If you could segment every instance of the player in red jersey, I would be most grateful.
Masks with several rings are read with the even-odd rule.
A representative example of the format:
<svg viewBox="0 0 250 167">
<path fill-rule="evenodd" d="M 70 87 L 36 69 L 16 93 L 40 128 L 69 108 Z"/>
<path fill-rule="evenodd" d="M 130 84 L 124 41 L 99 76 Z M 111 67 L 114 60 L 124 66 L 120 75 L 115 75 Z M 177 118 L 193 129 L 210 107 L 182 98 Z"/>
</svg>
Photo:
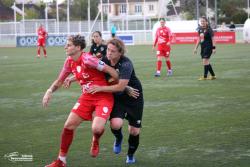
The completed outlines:
<svg viewBox="0 0 250 167">
<path fill-rule="evenodd" d="M 47 52 L 45 46 L 46 48 L 46 39 L 48 34 L 44 28 L 42 24 L 41 24 L 37 30 L 38 39 L 37 40 L 37 57 L 40 58 L 40 50 L 41 46 L 43 48 L 44 56 L 45 57 L 47 57 Z"/>
<path fill-rule="evenodd" d="M 168 69 L 167 75 L 172 75 L 172 71 L 170 59 L 170 53 L 171 49 L 170 45 L 171 41 L 171 31 L 165 24 L 165 20 L 164 18 L 160 18 L 160 24 L 161 26 L 156 30 L 156 34 L 153 46 L 153 50 L 155 49 L 156 45 L 158 45 L 157 52 L 157 65 L 156 63 L 157 68 L 156 70 L 155 77 L 159 77 L 161 72 L 162 60 L 164 58 L 165 58 L 167 67 Z"/>
<path fill-rule="evenodd" d="M 118 80 L 118 73 L 111 67 L 107 65 L 103 62 L 97 58 L 89 54 L 82 51 L 86 46 L 86 43 L 84 37 L 79 35 L 69 37 L 69 38 L 65 47 L 67 58 L 62 69 L 58 78 L 54 81 L 50 87 L 46 92 L 43 98 L 43 106 L 47 107 L 49 102 L 52 97 L 52 93 L 56 91 L 60 87 L 61 87 L 66 77 L 73 73 L 76 79 L 82 87 L 82 94 L 72 109 L 64 125 L 61 137 L 61 144 L 58 159 L 45 167 L 66 167 L 66 156 L 69 148 L 73 139 L 73 135 L 77 127 L 84 121 L 92 121 L 92 131 L 93 135 L 91 148 L 90 151 L 91 156 L 96 157 L 99 152 L 99 140 L 103 133 L 106 122 L 111 112 L 113 106 L 114 100 L 112 93 L 108 93 L 102 92 L 94 94 L 87 93 L 87 90 L 93 85 L 107 86 L 108 84 L 105 78 L 105 73 L 107 73 L 114 78 Z"/>
</svg>

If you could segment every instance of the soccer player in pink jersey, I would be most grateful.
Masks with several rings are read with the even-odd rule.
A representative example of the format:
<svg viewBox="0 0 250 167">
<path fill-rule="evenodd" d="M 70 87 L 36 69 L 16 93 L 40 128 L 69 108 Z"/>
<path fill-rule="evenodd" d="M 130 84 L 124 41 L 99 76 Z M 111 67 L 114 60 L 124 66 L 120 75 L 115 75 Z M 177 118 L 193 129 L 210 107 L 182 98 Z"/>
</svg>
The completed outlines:
<svg viewBox="0 0 250 167">
<path fill-rule="evenodd" d="M 69 148 L 73 139 L 73 136 L 76 129 L 83 121 L 92 121 L 92 131 L 93 135 L 91 148 L 90 153 L 92 157 L 96 157 L 99 152 L 99 140 L 104 132 L 105 125 L 110 114 L 114 103 L 114 98 L 112 93 L 104 92 L 100 92 L 95 94 L 87 93 L 87 91 L 92 85 L 107 86 L 108 84 L 105 78 L 105 73 L 107 73 L 113 78 L 118 80 L 118 73 L 111 67 L 107 65 L 103 62 L 97 58 L 87 53 L 83 52 L 83 50 L 86 46 L 86 43 L 84 37 L 79 35 L 74 36 L 70 36 L 65 47 L 66 53 L 68 57 L 65 61 L 64 65 L 58 77 L 52 84 L 45 94 L 43 98 L 43 106 L 47 107 L 49 102 L 52 97 L 52 93 L 56 91 L 63 83 L 67 76 L 68 76 L 72 73 L 81 86 L 82 88 L 82 93 L 78 100 L 72 109 L 64 125 L 61 137 L 61 142 L 59 154 L 57 160 L 46 166 L 47 167 L 66 167 L 66 157 Z"/>
<path fill-rule="evenodd" d="M 172 71 L 170 59 L 170 55 L 171 47 L 170 48 L 171 40 L 171 31 L 165 24 L 165 20 L 164 18 L 160 18 L 160 26 L 156 31 L 155 39 L 154 42 L 153 46 L 153 50 L 155 49 L 156 45 L 158 45 L 157 50 L 157 61 L 156 65 L 157 69 L 156 70 L 155 77 L 159 77 L 161 73 L 162 61 L 163 58 L 165 58 L 167 67 L 168 70 L 167 75 L 172 75 Z"/>
<path fill-rule="evenodd" d="M 44 28 L 42 24 L 41 24 L 37 30 L 38 39 L 37 40 L 37 57 L 40 58 L 40 51 L 41 47 L 43 48 L 44 56 L 45 57 L 47 57 L 47 52 L 45 47 L 46 45 L 46 39 L 48 34 Z"/>
</svg>

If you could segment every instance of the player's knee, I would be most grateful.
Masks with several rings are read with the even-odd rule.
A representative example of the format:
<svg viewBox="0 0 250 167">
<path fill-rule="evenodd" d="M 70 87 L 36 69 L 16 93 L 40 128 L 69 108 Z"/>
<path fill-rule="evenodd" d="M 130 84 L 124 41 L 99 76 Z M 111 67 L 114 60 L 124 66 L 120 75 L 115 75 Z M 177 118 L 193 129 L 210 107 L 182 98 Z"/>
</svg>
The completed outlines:
<svg viewBox="0 0 250 167">
<path fill-rule="evenodd" d="M 110 127 L 115 130 L 119 130 L 123 125 L 123 120 L 118 118 L 114 118 L 110 120 Z"/>
<path fill-rule="evenodd" d="M 104 130 L 104 127 L 100 127 L 99 125 L 99 127 L 95 126 L 92 126 L 92 133 L 95 134 L 102 134 Z"/>
<path fill-rule="evenodd" d="M 129 134 L 133 136 L 136 136 L 140 134 L 140 128 L 129 128 Z"/>
</svg>

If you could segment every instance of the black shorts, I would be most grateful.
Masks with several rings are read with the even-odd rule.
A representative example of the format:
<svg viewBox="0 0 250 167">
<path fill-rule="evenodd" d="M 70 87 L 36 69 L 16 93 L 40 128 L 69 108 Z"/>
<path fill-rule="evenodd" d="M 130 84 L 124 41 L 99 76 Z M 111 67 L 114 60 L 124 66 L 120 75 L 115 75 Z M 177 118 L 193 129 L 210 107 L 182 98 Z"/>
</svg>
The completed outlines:
<svg viewBox="0 0 250 167">
<path fill-rule="evenodd" d="M 144 104 L 143 98 L 139 98 L 132 102 L 134 103 L 128 103 L 127 101 L 115 100 L 115 101 L 112 112 L 111 111 L 110 119 L 115 118 L 119 118 L 124 119 L 125 117 L 128 121 L 130 126 L 137 127 L 135 128 L 140 128 L 141 126 L 143 112 L 143 108 Z"/>
<path fill-rule="evenodd" d="M 211 57 L 212 53 L 212 48 L 208 47 L 203 47 L 205 48 L 201 48 L 201 58 L 204 58 L 209 59 Z"/>
</svg>

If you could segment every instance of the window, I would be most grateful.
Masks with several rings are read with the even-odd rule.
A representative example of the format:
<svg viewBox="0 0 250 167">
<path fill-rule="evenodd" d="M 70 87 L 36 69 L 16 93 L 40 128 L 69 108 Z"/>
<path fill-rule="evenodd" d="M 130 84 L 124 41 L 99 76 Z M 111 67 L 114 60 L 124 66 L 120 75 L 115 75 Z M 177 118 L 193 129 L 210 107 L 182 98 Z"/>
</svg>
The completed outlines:
<svg viewBox="0 0 250 167">
<path fill-rule="evenodd" d="M 150 4 L 152 5 L 149 5 L 149 11 L 154 11 L 154 5 Z"/>
<path fill-rule="evenodd" d="M 142 6 L 140 5 L 135 5 L 135 13 L 142 13 Z"/>
<path fill-rule="evenodd" d="M 120 9 L 120 13 L 126 13 L 127 7 L 126 9 L 126 4 L 121 4 Z"/>
</svg>

